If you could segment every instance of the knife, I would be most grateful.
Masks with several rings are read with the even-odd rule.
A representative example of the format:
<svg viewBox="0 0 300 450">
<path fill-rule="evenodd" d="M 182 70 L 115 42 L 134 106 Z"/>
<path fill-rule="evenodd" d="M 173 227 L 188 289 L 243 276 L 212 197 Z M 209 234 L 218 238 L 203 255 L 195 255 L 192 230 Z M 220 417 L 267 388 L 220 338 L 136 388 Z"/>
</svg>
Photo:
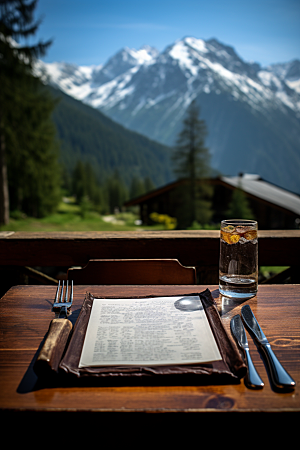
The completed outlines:
<svg viewBox="0 0 300 450">
<path fill-rule="evenodd" d="M 62 286 L 60 295 L 59 297 L 60 285 L 60 281 L 59 281 L 56 293 L 55 300 L 53 304 L 52 311 L 56 313 L 56 318 L 51 321 L 47 335 L 43 345 L 33 366 L 34 372 L 39 376 L 57 372 L 68 338 L 72 328 L 72 324 L 70 320 L 68 320 L 69 311 L 71 307 L 73 299 L 73 279 L 71 282 L 70 296 L 68 301 L 68 281 L 67 281 L 65 293 L 65 297 L 63 300 L 64 280 Z"/>
<path fill-rule="evenodd" d="M 240 315 L 236 315 L 231 319 L 230 325 L 231 331 L 236 340 L 238 344 L 244 351 L 246 358 L 248 369 L 245 382 L 248 387 L 259 389 L 263 388 L 264 384 L 257 372 L 251 358 L 246 334 Z"/>
<path fill-rule="evenodd" d="M 272 350 L 271 346 L 258 323 L 249 305 L 242 306 L 241 312 L 243 319 L 245 323 L 256 339 L 264 352 L 269 368 L 272 381 L 277 388 L 282 389 L 289 389 L 294 388 L 296 384 L 280 363 Z"/>
</svg>

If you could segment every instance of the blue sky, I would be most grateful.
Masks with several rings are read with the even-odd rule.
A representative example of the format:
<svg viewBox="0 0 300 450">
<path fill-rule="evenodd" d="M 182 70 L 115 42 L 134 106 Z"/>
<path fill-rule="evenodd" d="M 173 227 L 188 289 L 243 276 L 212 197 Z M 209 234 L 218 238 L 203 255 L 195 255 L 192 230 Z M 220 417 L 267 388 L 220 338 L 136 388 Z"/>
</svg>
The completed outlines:
<svg viewBox="0 0 300 450">
<path fill-rule="evenodd" d="M 223 43 L 232 46 L 244 60 L 258 62 L 263 65 L 300 59 L 300 0 L 150 0 L 146 2 L 142 0 L 39 0 L 36 10 L 35 19 L 42 18 L 42 23 L 35 37 L 35 41 L 39 38 L 46 40 L 53 37 L 53 43 L 43 60 L 46 62 L 63 61 L 80 65 L 103 64 L 124 46 L 137 49 L 146 44 L 155 47 L 161 52 L 168 45 L 186 36 L 207 39 L 214 37 Z"/>
</svg>

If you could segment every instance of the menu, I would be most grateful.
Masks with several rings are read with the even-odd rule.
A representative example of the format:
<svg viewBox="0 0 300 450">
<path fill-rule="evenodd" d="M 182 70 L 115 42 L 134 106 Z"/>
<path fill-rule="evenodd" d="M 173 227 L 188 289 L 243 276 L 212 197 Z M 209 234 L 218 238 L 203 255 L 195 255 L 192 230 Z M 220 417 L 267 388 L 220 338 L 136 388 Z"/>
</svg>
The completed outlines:
<svg viewBox="0 0 300 450">
<path fill-rule="evenodd" d="M 210 362 L 222 359 L 199 296 L 173 296 L 167 297 L 120 299 L 106 299 L 94 298 L 91 312 L 82 350 L 79 367 L 102 366 L 145 366 L 190 364 Z"/>
</svg>

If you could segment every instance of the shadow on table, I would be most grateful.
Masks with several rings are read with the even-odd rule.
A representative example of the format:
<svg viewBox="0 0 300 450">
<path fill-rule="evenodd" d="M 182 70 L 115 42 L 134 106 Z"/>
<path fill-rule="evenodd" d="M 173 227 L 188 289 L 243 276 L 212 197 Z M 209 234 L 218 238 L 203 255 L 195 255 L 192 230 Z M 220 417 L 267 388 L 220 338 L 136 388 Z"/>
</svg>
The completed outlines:
<svg viewBox="0 0 300 450">
<path fill-rule="evenodd" d="M 17 392 L 20 394 L 24 394 L 45 389 L 59 388 L 86 387 L 97 387 L 101 388 L 114 387 L 129 387 L 146 386 L 150 387 L 175 386 L 192 386 L 229 385 L 240 384 L 241 380 L 230 377 L 223 374 L 223 377 L 213 374 L 207 377 L 207 381 L 195 374 L 169 375 L 129 376 L 83 377 L 79 378 L 71 374 L 65 374 L 64 372 L 54 373 L 44 377 L 37 377 L 33 369 L 34 363 L 38 353 L 32 361 L 18 387 Z"/>
<path fill-rule="evenodd" d="M 41 383 L 38 377 L 35 373 L 33 368 L 36 360 L 41 350 L 46 338 L 47 334 L 46 334 L 35 354 L 17 389 L 18 394 L 24 394 L 48 387 L 53 387 L 57 386 L 57 381 L 55 376 L 51 377 L 47 380 L 47 383 L 43 382 L 43 386 L 41 386 Z M 74 326 L 80 312 L 80 308 L 74 311 L 73 311 L 68 320 L 70 320 L 73 326 Z"/>
<path fill-rule="evenodd" d="M 240 307 L 247 301 L 250 299 L 240 300 L 234 300 L 228 297 L 224 296 L 220 294 L 218 289 L 213 290 L 215 291 L 211 291 L 212 296 L 214 299 L 217 305 L 218 310 L 220 317 L 227 316 L 225 315 L 229 313 L 234 309 Z"/>
</svg>

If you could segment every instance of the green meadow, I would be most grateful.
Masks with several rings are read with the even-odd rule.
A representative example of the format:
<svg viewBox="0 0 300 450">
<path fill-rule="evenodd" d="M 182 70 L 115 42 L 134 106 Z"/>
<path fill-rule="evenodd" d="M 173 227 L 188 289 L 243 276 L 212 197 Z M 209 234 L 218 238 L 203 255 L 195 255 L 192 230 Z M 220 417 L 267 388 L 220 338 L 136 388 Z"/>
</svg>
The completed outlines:
<svg viewBox="0 0 300 450">
<path fill-rule="evenodd" d="M 52 232 L 59 231 L 123 231 L 155 229 L 160 230 L 165 228 L 162 224 L 156 224 L 152 226 L 143 226 L 136 224 L 139 218 L 137 213 L 133 212 L 122 212 L 112 215 L 102 215 L 92 209 L 88 206 L 78 206 L 73 198 L 67 198 L 60 203 L 56 212 L 43 218 L 36 218 L 28 217 L 24 214 L 17 212 L 11 213 L 10 224 L 0 227 L 0 231 Z"/>
</svg>

